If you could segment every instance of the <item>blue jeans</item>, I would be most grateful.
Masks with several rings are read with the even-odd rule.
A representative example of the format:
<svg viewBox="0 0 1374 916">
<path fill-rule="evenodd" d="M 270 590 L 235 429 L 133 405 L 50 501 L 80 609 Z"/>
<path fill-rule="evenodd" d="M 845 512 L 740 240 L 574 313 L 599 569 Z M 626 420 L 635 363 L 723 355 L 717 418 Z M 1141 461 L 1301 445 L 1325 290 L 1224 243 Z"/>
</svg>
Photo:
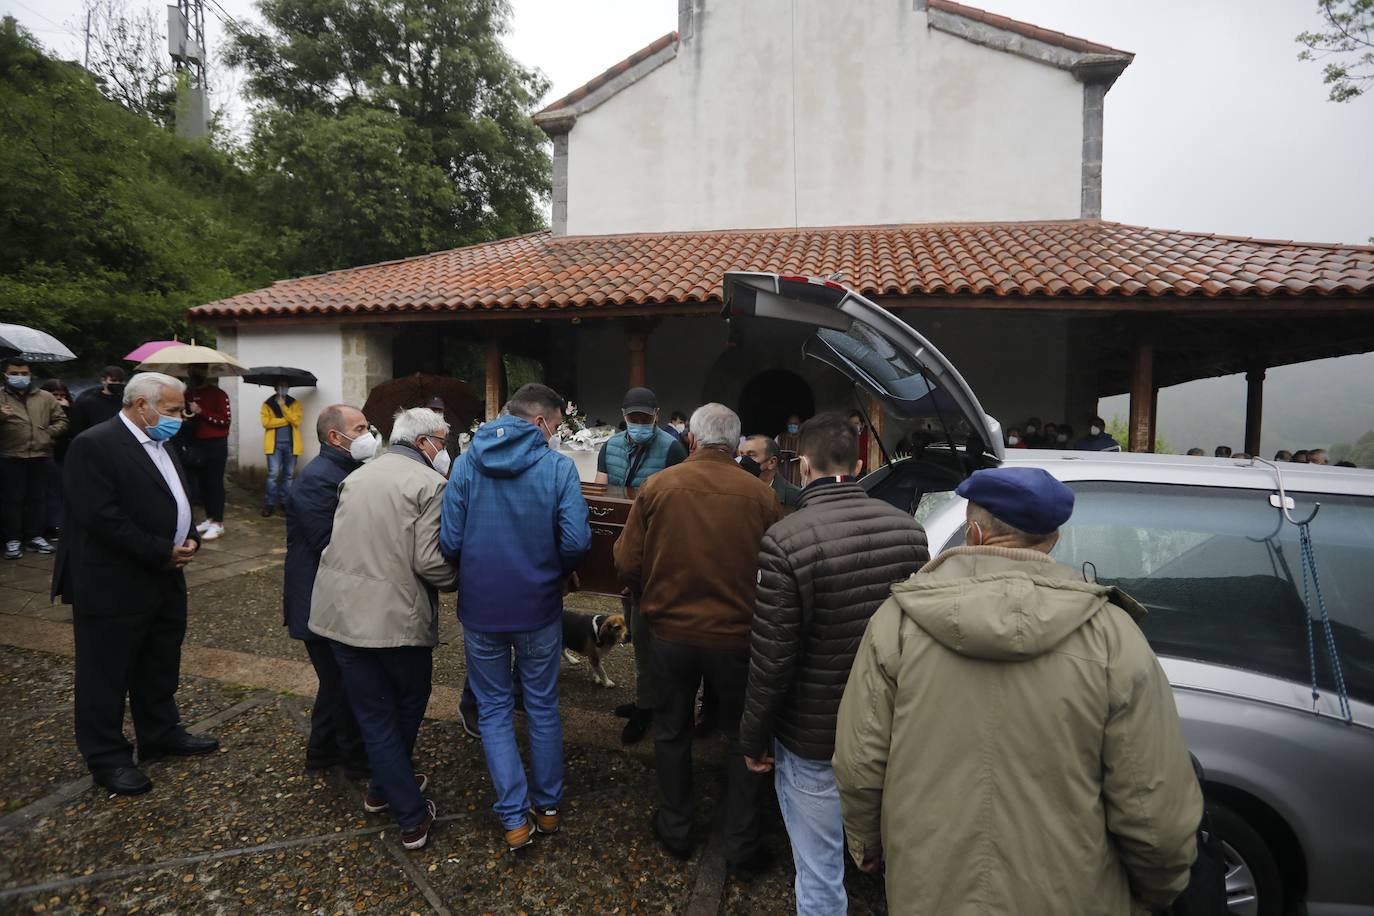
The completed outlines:
<svg viewBox="0 0 1374 916">
<path fill-rule="evenodd" d="M 483 749 L 497 797 L 494 809 L 506 830 L 526 824 L 531 805 L 542 808 L 560 806 L 563 791 L 564 769 L 561 720 L 559 714 L 557 685 L 562 647 L 562 625 L 560 619 L 540 629 L 526 632 L 478 632 L 464 628 L 467 682 L 476 696 Z M 525 702 L 531 757 L 530 778 L 528 783 L 516 743 L 513 716 L 512 651 Z"/>
<path fill-rule="evenodd" d="M 432 648 L 416 646 L 372 649 L 354 647 L 332 641 L 331 646 L 339 666 L 345 690 L 362 736 L 372 774 L 370 793 L 386 800 L 397 823 L 404 829 L 420 826 L 427 815 L 424 800 L 414 779 L 412 753 L 431 691 Z"/>
<path fill-rule="evenodd" d="M 278 446 L 275 451 L 266 455 L 267 467 L 266 493 L 264 500 L 264 507 L 284 507 L 291 488 L 296 460 L 290 445 Z"/>
<path fill-rule="evenodd" d="M 844 882 L 844 831 L 840 801 L 833 768 L 829 760 L 812 760 L 797 756 L 775 741 L 775 787 L 780 808 L 792 847 L 796 874 L 795 891 L 798 916 L 844 916 L 847 911 L 847 897 Z"/>
</svg>

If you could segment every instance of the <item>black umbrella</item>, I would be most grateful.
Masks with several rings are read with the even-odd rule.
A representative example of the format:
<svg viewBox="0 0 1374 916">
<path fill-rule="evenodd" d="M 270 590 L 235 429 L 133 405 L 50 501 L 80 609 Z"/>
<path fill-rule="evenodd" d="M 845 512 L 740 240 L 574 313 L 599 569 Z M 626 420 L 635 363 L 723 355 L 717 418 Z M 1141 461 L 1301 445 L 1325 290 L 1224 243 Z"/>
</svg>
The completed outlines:
<svg viewBox="0 0 1374 916">
<path fill-rule="evenodd" d="M 317 385 L 317 378 L 313 373 L 299 368 L 276 366 L 263 366 L 249 369 L 242 377 L 243 381 L 253 384 L 268 386 L 275 386 L 283 383 L 289 387 L 313 387 Z"/>
</svg>

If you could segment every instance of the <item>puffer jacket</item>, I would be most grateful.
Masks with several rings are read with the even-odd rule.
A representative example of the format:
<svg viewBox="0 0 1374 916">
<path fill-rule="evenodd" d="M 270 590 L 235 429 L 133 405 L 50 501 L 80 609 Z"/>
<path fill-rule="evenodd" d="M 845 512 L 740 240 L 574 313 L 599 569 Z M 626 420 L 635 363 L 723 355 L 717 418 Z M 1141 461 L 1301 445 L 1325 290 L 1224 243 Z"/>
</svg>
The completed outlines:
<svg viewBox="0 0 1374 916">
<path fill-rule="evenodd" d="M 1132 616 L 1144 614 L 1137 602 L 1115 588 L 1094 584 L 1042 553 L 1023 549 L 975 547 L 948 550 L 905 583 L 898 584 L 871 620 L 850 675 L 840 710 L 834 764 L 850 853 L 857 861 L 886 857 L 886 896 L 894 914 L 1061 914 L 1065 916 L 1120 916 L 1169 904 L 1188 882 L 1203 804 L 1168 680 Z"/>
<path fill-rule="evenodd" d="M 830 760 L 833 753 L 836 718 L 849 671 L 870 617 L 888 596 L 892 585 L 917 572 L 929 558 L 925 532 L 912 516 L 870 496 L 855 482 L 817 484 L 801 492 L 799 510 L 773 525 L 764 536 L 759 555 L 759 575 L 752 631 L 749 684 L 739 738 L 745 755 L 757 757 L 767 750 L 770 735 L 793 753 L 810 760 Z"/>
<path fill-rule="evenodd" d="M 325 549 L 313 584 L 308 631 L 316 635 L 358 648 L 383 648 L 437 645 L 438 590 L 454 590 L 457 573 L 439 551 L 441 503 L 446 481 L 418 451 L 408 445 L 393 443 L 389 451 L 346 477 L 339 488 L 339 499 L 329 543 Z"/>
<path fill-rule="evenodd" d="M 52 457 L 57 442 L 68 429 L 68 419 L 62 406 L 52 394 L 36 387 L 23 394 L 17 393 L 4 384 L 0 384 L 0 407 L 6 408 L 0 414 L 0 457 L 33 459 Z"/>
</svg>

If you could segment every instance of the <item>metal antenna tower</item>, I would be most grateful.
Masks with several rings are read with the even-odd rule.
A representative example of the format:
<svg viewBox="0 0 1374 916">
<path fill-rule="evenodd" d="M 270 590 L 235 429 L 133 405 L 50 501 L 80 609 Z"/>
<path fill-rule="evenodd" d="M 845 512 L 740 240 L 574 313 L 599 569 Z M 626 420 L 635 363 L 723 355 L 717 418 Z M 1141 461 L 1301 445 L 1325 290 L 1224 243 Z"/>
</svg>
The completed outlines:
<svg viewBox="0 0 1374 916">
<path fill-rule="evenodd" d="M 175 63 L 177 79 L 176 133 L 181 136 L 193 139 L 203 138 L 208 134 L 207 57 L 204 21 L 205 17 L 203 0 L 179 0 L 168 6 L 168 38 L 170 55 Z"/>
</svg>

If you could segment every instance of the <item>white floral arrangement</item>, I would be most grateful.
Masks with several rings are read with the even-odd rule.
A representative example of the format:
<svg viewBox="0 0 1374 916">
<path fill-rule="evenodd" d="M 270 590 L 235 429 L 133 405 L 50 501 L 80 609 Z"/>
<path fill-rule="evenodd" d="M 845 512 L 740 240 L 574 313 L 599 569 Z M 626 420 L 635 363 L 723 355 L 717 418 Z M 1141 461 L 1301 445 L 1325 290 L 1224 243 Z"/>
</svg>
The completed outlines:
<svg viewBox="0 0 1374 916">
<path fill-rule="evenodd" d="M 589 426 L 585 414 L 580 411 L 573 402 L 568 402 L 563 419 L 556 431 L 559 435 L 562 451 L 590 451 L 599 450 L 601 446 L 615 434 L 616 430 L 611 426 Z M 485 421 L 475 419 L 467 432 L 460 434 L 459 441 L 461 450 L 466 451 L 470 445 L 475 434 Z"/>
</svg>

